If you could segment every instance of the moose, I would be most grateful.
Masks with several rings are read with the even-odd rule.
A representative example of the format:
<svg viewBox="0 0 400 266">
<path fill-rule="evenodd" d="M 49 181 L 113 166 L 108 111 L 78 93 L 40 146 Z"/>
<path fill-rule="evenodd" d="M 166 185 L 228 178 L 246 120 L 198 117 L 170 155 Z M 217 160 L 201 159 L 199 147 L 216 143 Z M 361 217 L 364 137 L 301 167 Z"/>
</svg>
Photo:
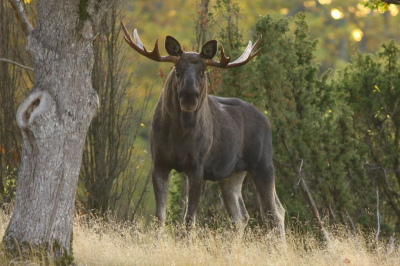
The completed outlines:
<svg viewBox="0 0 400 266">
<path fill-rule="evenodd" d="M 207 94 L 207 76 L 206 67 L 232 68 L 244 65 L 257 55 L 261 49 L 255 51 L 262 37 L 252 46 L 251 40 L 244 52 L 236 61 L 230 62 L 232 57 L 226 57 L 221 43 L 221 61 L 212 60 L 217 52 L 217 40 L 211 40 L 204 44 L 200 53 L 182 51 L 181 46 L 177 40 L 170 36 L 166 37 L 165 48 L 169 56 L 160 56 L 157 38 L 153 51 L 148 51 L 143 45 L 135 28 L 133 40 L 121 20 L 121 26 L 125 34 L 124 39 L 135 51 L 152 60 L 159 62 L 169 62 L 175 64 L 167 78 L 154 112 L 150 139 L 151 153 L 153 161 L 152 178 L 156 203 L 156 218 L 162 225 L 165 221 L 170 170 L 174 169 L 185 174 L 188 179 L 188 202 L 185 220 L 187 228 L 193 226 L 200 197 L 203 180 L 218 182 L 221 190 L 223 202 L 234 225 L 245 225 L 249 217 L 242 198 L 241 188 L 246 174 L 249 173 L 260 195 L 262 202 L 275 226 L 278 228 L 280 236 L 284 239 L 284 219 L 285 211 L 278 198 L 275 189 L 272 142 L 270 124 L 266 117 L 252 105 L 240 99 L 218 97 Z"/>
</svg>

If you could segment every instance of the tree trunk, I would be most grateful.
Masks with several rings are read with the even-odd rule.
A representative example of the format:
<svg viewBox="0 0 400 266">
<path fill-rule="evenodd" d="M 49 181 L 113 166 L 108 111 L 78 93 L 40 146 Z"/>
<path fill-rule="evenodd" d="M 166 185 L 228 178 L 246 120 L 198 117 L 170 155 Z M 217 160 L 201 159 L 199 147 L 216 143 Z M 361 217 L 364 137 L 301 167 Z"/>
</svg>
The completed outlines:
<svg viewBox="0 0 400 266">
<path fill-rule="evenodd" d="M 10 223 L 3 240 L 5 246 L 10 250 L 16 249 L 16 242 L 51 251 L 55 259 L 65 259 L 68 264 L 72 259 L 71 237 L 75 195 L 86 133 L 92 119 L 98 108 L 98 97 L 91 85 L 91 72 L 93 65 L 93 35 L 92 23 L 96 18 L 93 10 L 103 13 L 104 9 L 99 3 L 79 0 L 61 1 L 47 1 L 39 0 L 36 26 L 33 31 L 25 31 L 28 35 L 27 50 L 33 62 L 35 82 L 31 92 L 18 108 L 16 118 L 23 135 L 23 150 L 14 210 Z M 18 9 L 14 7 L 16 14 Z"/>
</svg>

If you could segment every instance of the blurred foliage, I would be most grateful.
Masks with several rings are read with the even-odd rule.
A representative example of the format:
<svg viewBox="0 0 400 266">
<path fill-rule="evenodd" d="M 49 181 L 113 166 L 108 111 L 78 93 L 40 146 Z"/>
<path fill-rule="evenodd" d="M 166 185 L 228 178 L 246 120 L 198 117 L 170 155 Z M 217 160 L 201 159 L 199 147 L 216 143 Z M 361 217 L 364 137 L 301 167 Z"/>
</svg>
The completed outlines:
<svg viewBox="0 0 400 266">
<path fill-rule="evenodd" d="M 13 168 L 8 165 L 7 164 L 5 173 L 3 178 L 5 182 L 3 192 L 3 202 L 9 202 L 15 197 L 17 184 L 18 170 L 15 166 Z"/>
<path fill-rule="evenodd" d="M 182 191 L 184 190 L 185 179 L 186 177 L 181 173 L 179 173 L 172 169 L 171 175 L 168 194 L 167 213 L 168 213 L 167 218 L 167 222 L 182 222 L 182 219 L 185 212 L 185 208 L 186 198 Z"/>
<path fill-rule="evenodd" d="M 361 3 L 364 6 L 374 10 L 377 10 L 383 13 L 389 10 L 391 4 L 396 5 L 400 5 L 400 0 L 362 0 Z"/>
</svg>

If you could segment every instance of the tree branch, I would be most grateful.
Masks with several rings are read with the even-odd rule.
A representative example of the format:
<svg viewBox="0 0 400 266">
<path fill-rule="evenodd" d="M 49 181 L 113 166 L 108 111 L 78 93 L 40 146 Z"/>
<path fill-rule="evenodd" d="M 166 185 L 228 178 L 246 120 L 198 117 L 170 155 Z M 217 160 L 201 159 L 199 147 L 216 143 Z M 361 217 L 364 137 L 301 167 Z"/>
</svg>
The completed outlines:
<svg viewBox="0 0 400 266">
<path fill-rule="evenodd" d="M 400 5 L 400 0 L 382 0 L 382 2 L 384 2 L 388 4 Z"/>
<path fill-rule="evenodd" d="M 18 0 L 9 0 L 9 2 L 11 5 L 22 29 L 26 35 L 27 36 L 32 32 L 33 28 L 27 17 L 26 13 L 22 4 L 22 1 Z"/>
<path fill-rule="evenodd" d="M 353 230 L 355 236 L 356 235 L 358 234 L 356 226 L 354 224 L 353 219 L 352 221 L 351 217 L 348 212 L 346 208 L 344 209 L 347 217 Z"/>
<path fill-rule="evenodd" d="M 379 236 L 380 232 L 380 220 L 379 203 L 379 196 L 378 187 L 376 187 L 376 191 L 377 203 L 377 230 L 375 238 L 376 240 L 376 244 L 378 245 Z"/>
<path fill-rule="evenodd" d="M 22 65 L 14 61 L 8 60 L 9 59 L 0 58 L 0 61 L 2 61 L 10 63 L 18 66 L 24 69 L 31 70 L 29 71 L 34 71 L 34 69 L 30 67 Z"/>
</svg>

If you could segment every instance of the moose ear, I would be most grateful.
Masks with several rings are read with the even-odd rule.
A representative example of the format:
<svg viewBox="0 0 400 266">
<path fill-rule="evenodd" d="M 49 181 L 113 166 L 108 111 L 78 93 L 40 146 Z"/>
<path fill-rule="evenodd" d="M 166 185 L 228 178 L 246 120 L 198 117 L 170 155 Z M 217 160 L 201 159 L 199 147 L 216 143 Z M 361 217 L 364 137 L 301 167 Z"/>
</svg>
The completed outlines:
<svg viewBox="0 0 400 266">
<path fill-rule="evenodd" d="M 204 59 L 211 59 L 216 55 L 217 51 L 217 41 L 215 40 L 211 40 L 204 44 L 204 45 L 200 54 L 200 58 L 201 57 Z"/>
<path fill-rule="evenodd" d="M 178 57 L 182 55 L 183 51 L 181 50 L 181 46 L 177 40 L 171 36 L 167 36 L 166 39 L 165 44 L 165 48 L 168 54 L 172 56 L 178 56 Z"/>
</svg>

